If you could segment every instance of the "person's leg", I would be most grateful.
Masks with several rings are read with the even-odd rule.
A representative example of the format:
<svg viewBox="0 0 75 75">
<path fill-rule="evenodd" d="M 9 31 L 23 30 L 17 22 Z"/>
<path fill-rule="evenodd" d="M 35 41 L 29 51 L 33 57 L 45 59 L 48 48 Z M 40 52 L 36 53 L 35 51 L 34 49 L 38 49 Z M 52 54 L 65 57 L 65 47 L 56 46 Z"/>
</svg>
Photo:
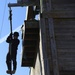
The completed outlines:
<svg viewBox="0 0 75 75">
<path fill-rule="evenodd" d="M 11 70 L 11 65 L 10 54 L 8 53 L 6 57 L 6 62 L 8 70 Z"/>
<path fill-rule="evenodd" d="M 17 63 L 16 58 L 17 53 L 14 53 L 13 56 L 12 61 L 13 59 L 13 73 L 15 73 L 17 67 Z"/>
<path fill-rule="evenodd" d="M 6 57 L 6 62 L 8 70 L 5 72 L 10 73 L 11 69 L 11 63 L 10 54 L 8 53 Z"/>
<path fill-rule="evenodd" d="M 17 62 L 15 58 L 13 61 L 13 70 L 16 70 L 17 66 Z"/>
</svg>

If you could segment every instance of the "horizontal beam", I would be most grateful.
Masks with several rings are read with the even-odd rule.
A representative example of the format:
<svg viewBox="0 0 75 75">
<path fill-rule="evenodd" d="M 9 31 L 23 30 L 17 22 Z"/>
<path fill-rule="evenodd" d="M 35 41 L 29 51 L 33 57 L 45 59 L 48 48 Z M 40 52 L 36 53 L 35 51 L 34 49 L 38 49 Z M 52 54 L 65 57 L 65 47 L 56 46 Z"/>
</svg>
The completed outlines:
<svg viewBox="0 0 75 75">
<path fill-rule="evenodd" d="M 24 4 L 14 3 L 10 3 L 9 2 L 8 7 L 15 7 L 24 6 Z"/>
<path fill-rule="evenodd" d="M 10 3 L 9 2 L 8 7 L 17 7 L 22 6 L 20 7 L 27 6 L 34 6 L 39 5 L 39 3 L 33 2 L 28 2 L 24 3 Z"/>
<path fill-rule="evenodd" d="M 42 17 L 47 18 L 75 18 L 75 10 L 52 10 L 50 11 L 45 11 L 42 13 Z"/>
</svg>

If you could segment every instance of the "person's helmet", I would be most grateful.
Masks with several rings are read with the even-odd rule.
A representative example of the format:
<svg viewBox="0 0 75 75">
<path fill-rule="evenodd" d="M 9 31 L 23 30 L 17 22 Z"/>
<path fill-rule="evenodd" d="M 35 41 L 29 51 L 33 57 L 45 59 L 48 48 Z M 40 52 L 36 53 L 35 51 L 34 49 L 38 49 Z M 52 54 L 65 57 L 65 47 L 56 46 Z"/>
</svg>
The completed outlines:
<svg viewBox="0 0 75 75">
<path fill-rule="evenodd" d="M 14 32 L 14 36 L 19 36 L 19 33 L 18 32 Z"/>
</svg>

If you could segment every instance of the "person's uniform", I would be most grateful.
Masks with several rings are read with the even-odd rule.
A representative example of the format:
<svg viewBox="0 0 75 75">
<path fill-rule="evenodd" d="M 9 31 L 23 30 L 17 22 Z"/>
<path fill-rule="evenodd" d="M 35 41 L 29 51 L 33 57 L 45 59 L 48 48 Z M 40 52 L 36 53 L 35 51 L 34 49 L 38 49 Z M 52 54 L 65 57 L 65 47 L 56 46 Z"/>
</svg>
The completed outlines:
<svg viewBox="0 0 75 75">
<path fill-rule="evenodd" d="M 11 72 L 11 60 L 13 63 L 13 71 L 15 72 L 17 67 L 17 63 L 16 59 L 18 46 L 20 42 L 18 38 L 19 34 L 17 33 L 19 32 L 14 32 L 14 37 L 16 36 L 17 38 L 12 38 L 12 41 L 11 39 L 11 35 L 8 36 L 6 42 L 9 43 L 9 52 L 7 54 L 6 59 L 7 69 L 8 67 L 7 74 L 10 70 Z"/>
</svg>

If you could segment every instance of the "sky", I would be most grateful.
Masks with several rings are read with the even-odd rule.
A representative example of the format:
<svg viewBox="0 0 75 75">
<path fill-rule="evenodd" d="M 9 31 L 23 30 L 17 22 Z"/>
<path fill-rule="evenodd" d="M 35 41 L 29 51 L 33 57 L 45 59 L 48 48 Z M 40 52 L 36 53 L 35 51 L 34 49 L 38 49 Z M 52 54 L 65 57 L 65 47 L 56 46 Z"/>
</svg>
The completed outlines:
<svg viewBox="0 0 75 75">
<path fill-rule="evenodd" d="M 1 8 L 0 13 L 0 75 L 8 75 L 6 72 L 7 68 L 6 61 L 6 57 L 8 50 L 8 43 L 6 43 L 6 37 L 9 35 L 10 31 L 10 20 L 8 19 L 9 17 L 9 10 L 8 3 L 17 3 L 17 0 L 2 0 L 0 3 L 0 10 Z M 11 8 L 12 10 L 12 30 L 15 31 L 13 30 L 19 31 L 20 37 L 19 35 L 20 42 L 17 53 L 17 69 L 15 74 L 13 75 L 29 75 L 30 69 L 29 67 L 21 67 L 21 63 L 22 49 L 22 44 L 21 33 L 21 29 L 20 28 L 22 24 L 23 24 L 26 17 L 26 7 L 13 7 Z"/>
</svg>

